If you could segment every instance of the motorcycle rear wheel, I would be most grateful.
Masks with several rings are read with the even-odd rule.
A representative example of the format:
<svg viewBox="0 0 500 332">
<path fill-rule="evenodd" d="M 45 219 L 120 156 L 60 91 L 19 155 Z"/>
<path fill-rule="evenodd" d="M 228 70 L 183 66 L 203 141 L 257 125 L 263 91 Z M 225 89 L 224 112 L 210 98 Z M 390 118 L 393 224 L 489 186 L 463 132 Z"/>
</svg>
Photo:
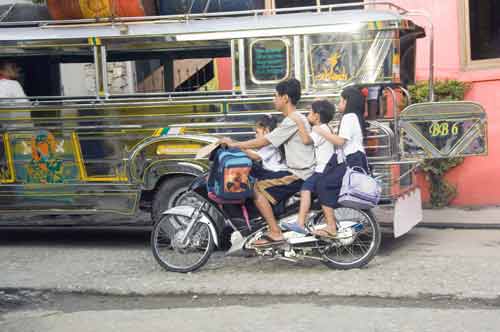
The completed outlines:
<svg viewBox="0 0 500 332">
<path fill-rule="evenodd" d="M 360 268 L 369 263 L 377 254 L 381 241 L 381 233 L 380 228 L 375 218 L 371 212 L 345 207 L 335 209 L 335 214 L 337 221 L 337 228 L 339 239 L 332 240 L 329 246 L 322 250 L 321 254 L 323 259 L 323 263 L 331 268 L 345 270 L 355 268 Z M 362 228 L 359 232 L 350 230 L 353 235 L 352 237 L 342 237 L 341 229 L 347 227 L 353 227 Z M 322 213 L 316 219 L 312 227 L 316 227 L 326 222 Z"/>
</svg>

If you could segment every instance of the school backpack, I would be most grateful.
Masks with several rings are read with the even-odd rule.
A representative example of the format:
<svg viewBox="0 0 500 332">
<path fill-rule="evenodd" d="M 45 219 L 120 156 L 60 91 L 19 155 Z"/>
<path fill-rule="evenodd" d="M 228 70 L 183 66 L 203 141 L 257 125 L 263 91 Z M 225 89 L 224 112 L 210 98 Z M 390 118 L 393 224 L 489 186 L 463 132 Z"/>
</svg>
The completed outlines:
<svg viewBox="0 0 500 332">
<path fill-rule="evenodd" d="M 213 193 L 219 200 L 236 201 L 243 201 L 252 196 L 254 179 L 249 175 L 252 168 L 252 160 L 243 152 L 239 149 L 231 148 L 219 148 L 210 156 L 213 162 L 211 168 L 207 184 L 208 193 Z"/>
<path fill-rule="evenodd" d="M 348 207 L 360 209 L 369 209 L 375 207 L 379 202 L 381 194 L 381 186 L 374 178 L 369 175 L 360 167 L 347 167 L 345 174 L 342 181 L 342 185 L 338 201 L 339 204 Z"/>
</svg>

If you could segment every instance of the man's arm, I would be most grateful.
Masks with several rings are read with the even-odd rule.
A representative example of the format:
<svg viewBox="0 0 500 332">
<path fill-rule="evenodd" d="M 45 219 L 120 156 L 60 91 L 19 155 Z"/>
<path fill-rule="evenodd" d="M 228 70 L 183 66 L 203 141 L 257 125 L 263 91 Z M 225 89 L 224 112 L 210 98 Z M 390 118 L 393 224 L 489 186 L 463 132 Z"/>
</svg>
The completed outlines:
<svg viewBox="0 0 500 332">
<path fill-rule="evenodd" d="M 291 137 L 297 133 L 298 128 L 295 122 L 291 119 L 287 117 L 281 122 L 279 126 L 265 136 L 265 139 L 276 148 L 286 143 Z"/>
</svg>

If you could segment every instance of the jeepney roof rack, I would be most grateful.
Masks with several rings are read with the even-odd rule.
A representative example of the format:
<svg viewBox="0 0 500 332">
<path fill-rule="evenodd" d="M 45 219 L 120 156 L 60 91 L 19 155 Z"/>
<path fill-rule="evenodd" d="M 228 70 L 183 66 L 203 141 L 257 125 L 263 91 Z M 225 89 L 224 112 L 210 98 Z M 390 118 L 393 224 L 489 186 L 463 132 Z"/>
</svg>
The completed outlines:
<svg viewBox="0 0 500 332">
<path fill-rule="evenodd" d="M 377 30 L 398 29 L 414 29 L 418 27 L 402 13 L 410 13 L 388 2 L 371 2 L 361 9 L 335 10 L 339 8 L 347 8 L 359 5 L 364 3 L 354 3 L 339 5 L 312 6 L 273 10 L 273 13 L 290 13 L 282 16 L 277 20 L 274 15 L 265 15 L 266 10 L 219 13 L 161 16 L 146 18 L 117 18 L 65 21 L 50 21 L 30 22 L 26 25 L 22 22 L 0 24 L 0 42 L 12 42 L 80 39 L 85 39 L 97 37 L 101 39 L 138 38 L 145 36 L 163 37 L 167 41 L 199 41 L 243 38 L 282 35 L 284 30 L 291 34 L 303 34 L 322 33 L 326 31 L 333 32 L 337 30 L 356 29 L 359 24 L 371 24 L 371 29 Z M 397 10 L 381 10 L 374 7 L 381 5 L 388 6 Z M 234 16 L 243 13 L 256 13 L 256 16 L 241 15 Z M 205 22 L 211 17 L 216 17 L 209 24 Z"/>
<path fill-rule="evenodd" d="M 312 11 L 323 12 L 354 8 L 358 10 L 375 9 L 382 6 L 401 15 L 406 15 L 409 11 L 400 6 L 388 1 L 382 1 L 360 2 L 339 4 L 321 5 L 321 1 L 317 0 L 318 5 L 310 6 L 273 9 L 259 9 L 239 11 L 206 13 L 193 13 L 170 15 L 144 16 L 142 17 L 110 17 L 82 19 L 64 20 L 22 21 L 12 22 L 0 22 L 0 28 L 5 27 L 20 27 L 53 26 L 59 26 L 70 25 L 68 26 L 91 24 L 142 23 L 150 22 L 155 23 L 159 22 L 163 23 L 172 22 L 186 22 L 196 20 L 203 20 L 211 18 L 237 17 L 240 16 L 258 16 L 282 14 L 310 12 Z"/>
</svg>

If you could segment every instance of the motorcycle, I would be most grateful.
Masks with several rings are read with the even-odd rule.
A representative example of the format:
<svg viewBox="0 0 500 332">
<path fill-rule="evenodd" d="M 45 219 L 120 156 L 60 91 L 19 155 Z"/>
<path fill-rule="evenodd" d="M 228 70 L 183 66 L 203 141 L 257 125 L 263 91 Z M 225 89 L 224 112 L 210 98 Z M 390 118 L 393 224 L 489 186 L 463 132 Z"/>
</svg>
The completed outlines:
<svg viewBox="0 0 500 332">
<path fill-rule="evenodd" d="M 264 246 L 253 244 L 267 232 L 267 224 L 259 214 L 252 201 L 248 200 L 244 207 L 232 204 L 219 204 L 207 191 L 205 174 L 195 179 L 188 190 L 176 202 L 176 206 L 164 212 L 153 228 L 151 235 L 151 246 L 153 254 L 158 263 L 167 271 L 185 273 L 194 271 L 205 265 L 216 247 L 223 248 L 228 238 L 231 246 L 225 255 L 243 254 L 252 255 L 295 262 L 308 259 L 316 260 L 333 269 L 346 269 L 359 268 L 370 262 L 377 253 L 381 240 L 380 228 L 371 211 L 344 207 L 335 209 L 337 224 L 337 234 L 336 238 L 300 234 L 286 229 L 285 224 L 297 220 L 300 198 L 296 196 L 272 208 L 282 229 L 285 243 Z M 317 199 L 313 201 L 305 229 L 316 230 L 326 226 L 325 220 Z"/>
</svg>

